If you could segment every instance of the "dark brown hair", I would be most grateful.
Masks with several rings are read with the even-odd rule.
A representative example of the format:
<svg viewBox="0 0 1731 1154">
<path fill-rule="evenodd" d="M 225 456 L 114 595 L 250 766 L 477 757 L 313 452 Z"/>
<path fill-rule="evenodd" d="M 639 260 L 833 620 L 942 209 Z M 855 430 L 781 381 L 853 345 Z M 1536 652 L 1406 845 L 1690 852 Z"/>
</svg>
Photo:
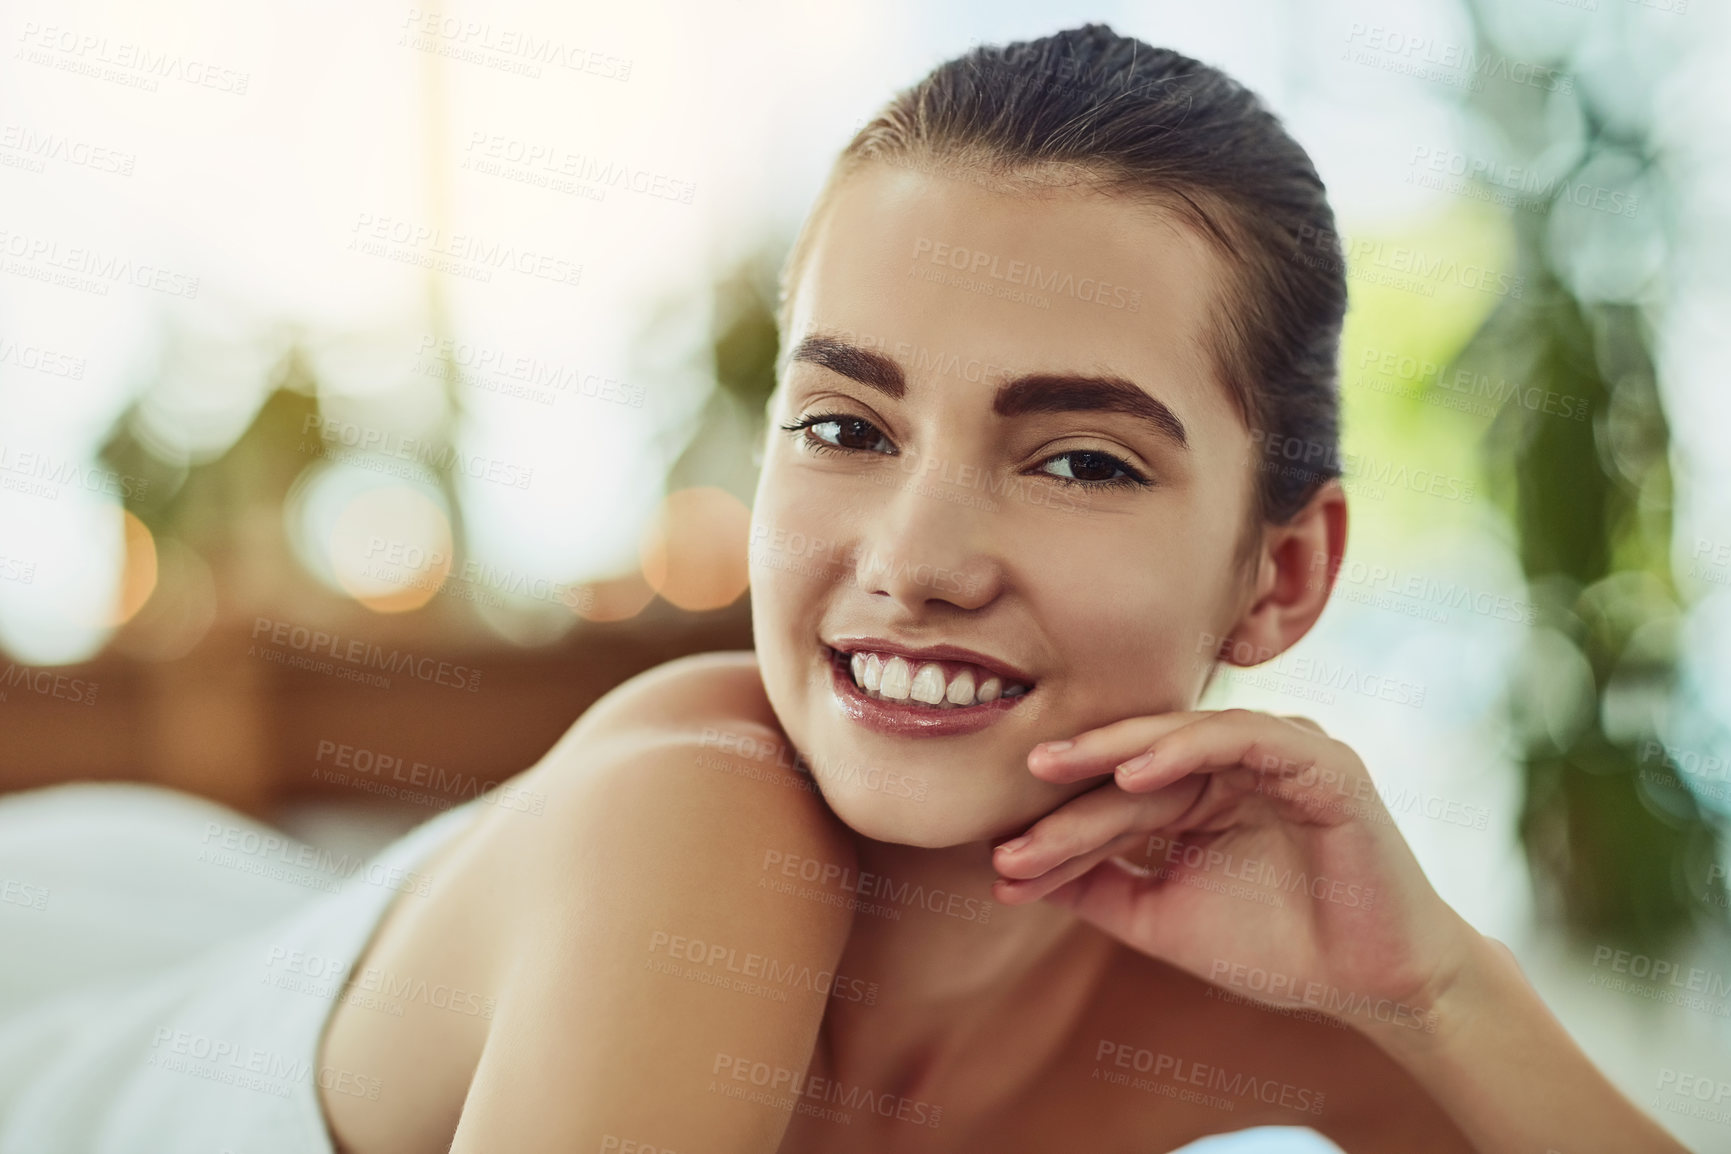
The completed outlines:
<svg viewBox="0 0 1731 1154">
<path fill-rule="evenodd" d="M 838 160 L 782 271 L 782 330 L 812 231 L 832 191 L 845 176 L 869 162 L 885 162 L 1002 187 L 1058 183 L 1086 185 L 1178 213 L 1213 243 L 1228 273 L 1207 350 L 1257 449 L 1256 511 L 1269 523 L 1287 523 L 1327 478 L 1339 476 L 1336 362 L 1346 299 L 1344 264 L 1323 184 L 1309 158 L 1257 96 L 1217 69 L 1094 24 L 1030 41 L 976 48 L 941 65 L 895 97 L 855 135 Z"/>
</svg>

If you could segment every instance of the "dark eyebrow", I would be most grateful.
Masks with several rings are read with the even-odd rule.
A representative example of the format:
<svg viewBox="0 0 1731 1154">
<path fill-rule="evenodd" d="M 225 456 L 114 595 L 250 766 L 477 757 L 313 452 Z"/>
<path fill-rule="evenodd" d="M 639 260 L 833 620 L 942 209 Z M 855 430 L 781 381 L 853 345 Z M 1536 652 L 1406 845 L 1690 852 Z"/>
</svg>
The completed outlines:
<svg viewBox="0 0 1731 1154">
<path fill-rule="evenodd" d="M 1134 417 L 1153 426 L 1160 435 L 1183 449 L 1188 449 L 1187 429 L 1170 408 L 1133 383 L 1122 378 L 1048 373 L 1038 373 L 1010 378 L 999 387 L 993 399 L 993 413 L 1006 418 L 1033 414 L 1081 411 L 1114 412 Z M 789 361 L 818 364 L 899 401 L 906 395 L 906 379 L 899 365 L 887 356 L 829 337 L 807 336 L 793 351 Z"/>
<path fill-rule="evenodd" d="M 875 389 L 893 399 L 902 400 L 906 391 L 905 378 L 898 364 L 890 358 L 833 338 L 808 335 L 791 353 L 790 361 L 814 363 Z"/>
<path fill-rule="evenodd" d="M 1012 378 L 1002 385 L 994 398 L 993 411 L 1004 418 L 1036 413 L 1083 411 L 1115 412 L 1133 417 L 1152 425 L 1159 434 L 1183 449 L 1188 449 L 1187 431 L 1180 419 L 1164 404 L 1131 382 L 1121 378 L 1041 373 Z"/>
</svg>

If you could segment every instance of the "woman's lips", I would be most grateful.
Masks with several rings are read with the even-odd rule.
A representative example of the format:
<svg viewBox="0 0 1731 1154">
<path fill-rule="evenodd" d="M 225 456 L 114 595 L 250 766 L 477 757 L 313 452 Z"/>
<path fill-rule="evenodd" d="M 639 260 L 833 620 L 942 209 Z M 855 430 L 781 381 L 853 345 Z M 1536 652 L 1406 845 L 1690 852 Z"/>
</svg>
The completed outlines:
<svg viewBox="0 0 1731 1154">
<path fill-rule="evenodd" d="M 988 702 L 1000 697 L 1015 697 L 1027 692 L 1032 682 L 1018 681 L 1006 685 L 1003 677 L 974 663 L 931 660 L 911 660 L 900 654 L 854 651 L 849 662 L 854 683 L 865 690 L 867 696 L 892 702 L 918 703 L 939 708 L 950 708 Z"/>
<path fill-rule="evenodd" d="M 992 701 L 964 706 L 938 707 L 912 701 L 904 703 L 873 698 L 854 683 L 849 666 L 849 656 L 826 646 L 833 692 L 842 712 L 855 722 L 876 731 L 903 736 L 950 736 L 976 732 L 994 723 L 1033 694 L 1036 689 L 1011 697 L 1000 697 Z"/>
</svg>

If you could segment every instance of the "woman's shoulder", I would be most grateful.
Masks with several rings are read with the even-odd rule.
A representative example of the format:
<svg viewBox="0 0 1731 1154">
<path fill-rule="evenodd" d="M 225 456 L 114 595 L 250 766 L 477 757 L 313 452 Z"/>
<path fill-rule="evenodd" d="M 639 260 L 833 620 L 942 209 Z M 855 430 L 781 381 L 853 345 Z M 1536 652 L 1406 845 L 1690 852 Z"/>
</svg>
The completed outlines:
<svg viewBox="0 0 1731 1154">
<path fill-rule="evenodd" d="M 629 798 L 641 797 L 664 810 L 670 823 L 677 813 L 704 814 L 703 825 L 732 818 L 755 824 L 767 817 L 835 855 L 852 851 L 847 831 L 824 802 L 811 775 L 805 772 L 771 709 L 752 651 L 728 651 L 693 655 L 669 661 L 628 679 L 595 703 L 523 779 L 548 797 L 549 810 L 563 810 L 573 823 L 592 824 L 596 805 L 630 806 Z"/>
<path fill-rule="evenodd" d="M 625 680 L 590 706 L 546 756 L 545 760 L 561 758 L 569 746 L 632 737 L 662 739 L 712 730 L 749 728 L 773 733 L 778 740 L 784 740 L 765 691 L 753 650 L 698 653 L 665 662 Z"/>
<path fill-rule="evenodd" d="M 462 1118 L 462 1135 L 491 1149 L 523 1148 L 531 1124 L 538 1139 L 572 1136 L 609 1104 L 639 1096 L 664 1068 L 704 1068 L 720 1054 L 743 1053 L 790 1069 L 803 1068 L 828 1003 L 813 993 L 771 1003 L 695 980 L 714 976 L 688 959 L 694 943 L 722 943 L 817 972 L 835 966 L 852 922 L 845 906 L 798 900 L 777 884 L 776 864 L 796 855 L 852 865 L 853 842 L 792 765 L 757 761 L 721 736 L 730 733 L 781 741 L 750 654 L 721 653 L 672 661 L 628 680 L 595 704 L 537 764 L 514 781 L 540 803 L 533 814 L 494 808 L 436 863 L 440 884 L 423 907 L 409 908 L 368 962 L 394 973 L 435 976 L 453 987 L 488 991 L 498 1008 L 485 1030 L 453 1039 L 451 1014 L 426 1014 L 427 1024 L 351 1020 L 327 1050 L 395 1072 L 419 1088 L 390 1108 L 337 1103 L 341 1126 L 356 1151 L 403 1148 L 385 1139 L 424 1119 Z M 739 1110 L 726 1098 L 681 1092 L 678 1108 L 702 1115 L 703 1126 L 739 1125 L 703 1112 Z M 573 1087 L 566 1072 L 580 1068 L 599 1072 Z M 533 1120 L 519 1117 L 524 1099 L 543 1104 Z M 437 1080 L 424 1073 L 441 1056 L 449 1056 Z"/>
</svg>

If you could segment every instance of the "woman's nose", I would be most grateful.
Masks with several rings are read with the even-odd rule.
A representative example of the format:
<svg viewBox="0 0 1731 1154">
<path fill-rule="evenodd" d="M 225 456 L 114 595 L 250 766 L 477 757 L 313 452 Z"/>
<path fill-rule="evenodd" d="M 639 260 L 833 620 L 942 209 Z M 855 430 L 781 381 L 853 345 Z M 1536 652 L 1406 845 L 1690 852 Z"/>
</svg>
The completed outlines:
<svg viewBox="0 0 1731 1154">
<path fill-rule="evenodd" d="M 912 611 L 931 601 L 945 601 L 962 608 L 979 608 L 997 597 L 1003 580 L 1002 566 L 995 547 L 991 501 L 982 493 L 940 481 L 913 480 L 905 483 L 867 522 L 855 568 L 856 583 L 868 593 L 890 596 Z"/>
</svg>

